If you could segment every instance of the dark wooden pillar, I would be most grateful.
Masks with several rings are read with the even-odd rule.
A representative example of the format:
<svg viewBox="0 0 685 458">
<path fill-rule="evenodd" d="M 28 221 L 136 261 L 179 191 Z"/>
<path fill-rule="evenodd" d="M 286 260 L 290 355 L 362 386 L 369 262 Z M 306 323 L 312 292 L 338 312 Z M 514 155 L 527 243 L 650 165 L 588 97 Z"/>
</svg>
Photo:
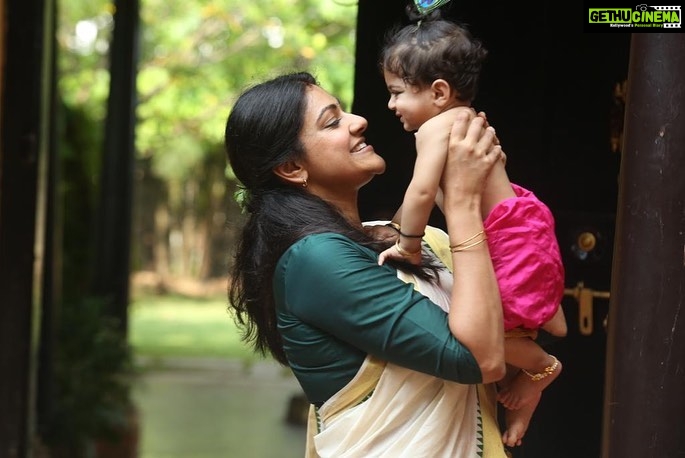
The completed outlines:
<svg viewBox="0 0 685 458">
<path fill-rule="evenodd" d="M 50 94 L 50 61 L 54 32 L 52 28 L 53 0 L 28 0 L 21 2 L 2 2 L 0 19 L 2 56 L 1 68 L 2 88 L 0 132 L 0 372 L 0 456 L 10 458 L 31 456 L 31 446 L 35 424 L 35 391 L 41 296 L 41 277 L 44 249 L 43 243 L 45 207 Z"/>
<path fill-rule="evenodd" d="M 101 195 L 97 231 L 93 292 L 108 301 L 108 312 L 120 320 L 124 332 L 127 327 L 127 312 L 129 296 L 130 244 L 132 217 L 133 176 L 135 156 L 134 133 L 135 129 L 136 79 L 138 55 L 139 0 L 117 0 L 114 18 L 114 28 L 110 58 L 110 90 L 106 123 L 104 153 L 101 180 Z"/>
<path fill-rule="evenodd" d="M 602 451 L 604 458 L 644 457 L 685 457 L 685 202 L 685 46 L 685 34 L 642 33 L 632 35 L 629 71 L 629 85 L 625 118 L 625 139 L 620 174 L 616 237 L 612 274 L 612 292 L 609 323 Z"/>
<path fill-rule="evenodd" d="M 57 45 L 56 34 L 53 32 L 45 37 L 51 40 L 50 45 L 53 50 L 46 57 L 46 76 L 49 88 L 45 96 L 46 108 L 50 115 L 44 128 L 47 147 L 47 164 L 45 198 L 44 248 L 41 292 L 41 308 L 36 393 L 37 436 L 43 437 L 45 423 L 53 410 L 55 393 L 55 357 L 57 322 L 62 302 L 63 267 L 63 202 L 61 198 L 61 171 L 57 133 L 58 117 L 57 63 L 56 52 Z M 46 20 L 50 23 L 49 30 L 57 30 L 57 5 L 55 5 Z"/>
</svg>

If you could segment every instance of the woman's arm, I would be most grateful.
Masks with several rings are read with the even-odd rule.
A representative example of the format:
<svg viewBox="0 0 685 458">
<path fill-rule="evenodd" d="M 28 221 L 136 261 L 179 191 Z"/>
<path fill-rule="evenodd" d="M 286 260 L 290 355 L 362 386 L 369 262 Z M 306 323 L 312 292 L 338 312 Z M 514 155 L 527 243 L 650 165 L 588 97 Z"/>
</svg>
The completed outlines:
<svg viewBox="0 0 685 458">
<path fill-rule="evenodd" d="M 470 350 L 479 364 L 484 382 L 492 382 L 501 379 L 505 372 L 504 355 L 504 333 L 501 300 L 498 287 L 487 244 L 481 243 L 468 247 L 482 238 L 483 222 L 481 210 L 482 196 L 488 176 L 494 165 L 501 160 L 501 148 L 495 144 L 494 130 L 485 126 L 485 120 L 481 117 L 475 117 L 469 122 L 467 113 L 459 113 L 451 131 L 448 155 L 441 183 L 444 196 L 444 210 L 451 246 L 462 244 L 459 250 L 452 250 L 454 284 L 449 315 L 449 326 L 454 336 Z"/>
<path fill-rule="evenodd" d="M 316 234 L 301 240 L 285 253 L 275 272 L 274 289 L 279 316 L 279 326 L 285 343 L 292 339 L 303 341 L 302 332 L 307 329 L 313 346 L 301 355 L 310 367 L 328 367 L 338 359 L 340 352 L 364 352 L 398 365 L 464 384 L 481 383 L 482 375 L 478 363 L 469 350 L 451 334 L 446 313 L 426 296 L 415 290 L 413 285 L 400 280 L 395 269 L 387 266 L 377 267 L 374 252 L 336 234 Z M 329 347 L 342 346 L 335 351 Z"/>
</svg>

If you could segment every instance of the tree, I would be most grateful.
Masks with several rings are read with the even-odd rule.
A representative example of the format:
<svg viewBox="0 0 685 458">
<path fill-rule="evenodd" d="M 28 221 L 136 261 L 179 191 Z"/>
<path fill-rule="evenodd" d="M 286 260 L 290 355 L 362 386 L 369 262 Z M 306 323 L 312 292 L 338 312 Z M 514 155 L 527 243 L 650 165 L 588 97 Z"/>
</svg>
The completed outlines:
<svg viewBox="0 0 685 458">
<path fill-rule="evenodd" d="M 147 0 L 141 4 L 141 53 L 139 67 L 136 142 L 138 161 L 136 179 L 136 217 L 134 235 L 134 268 L 152 268 L 162 273 L 208 277 L 226 274 L 226 258 L 232 227 L 241 217 L 232 199 L 236 181 L 226 163 L 222 139 L 225 120 L 238 93 L 248 86 L 276 73 L 305 70 L 311 71 L 349 107 L 353 91 L 356 4 L 329 0 L 259 0 L 251 2 L 200 0 L 181 2 Z M 107 59 L 112 23 L 112 3 L 96 0 L 62 1 L 59 31 L 60 55 L 60 91 L 66 105 L 87 113 L 95 122 L 104 121 L 108 82 Z M 93 153 L 99 153 L 100 145 L 92 145 Z"/>
</svg>

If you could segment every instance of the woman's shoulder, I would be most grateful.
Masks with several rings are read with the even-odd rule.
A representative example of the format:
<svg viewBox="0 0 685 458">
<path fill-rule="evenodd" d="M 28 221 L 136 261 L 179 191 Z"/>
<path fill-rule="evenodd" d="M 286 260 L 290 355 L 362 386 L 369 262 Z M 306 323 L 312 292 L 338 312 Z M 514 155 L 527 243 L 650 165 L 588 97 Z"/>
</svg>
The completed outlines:
<svg viewBox="0 0 685 458">
<path fill-rule="evenodd" d="M 375 278 L 384 278 L 376 281 L 384 281 L 388 278 L 396 278 L 396 272 L 388 267 L 378 266 L 378 254 L 343 235 L 335 233 L 320 233 L 309 235 L 298 241 L 286 250 L 277 263 L 274 274 L 275 284 L 299 291 L 317 289 L 336 295 L 347 289 L 353 284 L 357 284 L 361 281 L 373 282 Z"/>
<path fill-rule="evenodd" d="M 321 232 L 307 235 L 293 244 L 288 251 L 311 251 L 318 251 L 324 249 L 328 249 L 342 247 L 355 247 L 359 245 L 347 237 L 341 234 L 332 232 Z"/>
<path fill-rule="evenodd" d="M 338 262 L 350 256 L 358 257 L 361 256 L 371 258 L 373 252 L 350 239 L 342 234 L 330 232 L 322 232 L 308 235 L 299 240 L 286 250 L 281 259 L 281 263 L 286 262 L 290 263 L 297 262 L 307 263 L 310 267 L 314 267 L 318 264 L 326 265 L 334 261 Z"/>
</svg>

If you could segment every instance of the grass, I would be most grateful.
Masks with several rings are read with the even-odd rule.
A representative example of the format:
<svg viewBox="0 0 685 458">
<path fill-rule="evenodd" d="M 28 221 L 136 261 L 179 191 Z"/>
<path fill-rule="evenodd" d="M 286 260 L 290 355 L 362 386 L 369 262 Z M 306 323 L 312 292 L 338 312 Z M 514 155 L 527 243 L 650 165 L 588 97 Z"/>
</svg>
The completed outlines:
<svg viewBox="0 0 685 458">
<path fill-rule="evenodd" d="M 255 355 L 241 340 L 240 330 L 235 326 L 233 319 L 227 309 L 225 296 L 210 298 L 193 298 L 175 295 L 156 296 L 152 295 L 140 295 L 132 301 L 129 316 L 129 338 L 136 355 L 160 359 L 174 357 L 216 357 L 231 358 L 249 361 L 261 359 L 261 356 Z"/>
</svg>

